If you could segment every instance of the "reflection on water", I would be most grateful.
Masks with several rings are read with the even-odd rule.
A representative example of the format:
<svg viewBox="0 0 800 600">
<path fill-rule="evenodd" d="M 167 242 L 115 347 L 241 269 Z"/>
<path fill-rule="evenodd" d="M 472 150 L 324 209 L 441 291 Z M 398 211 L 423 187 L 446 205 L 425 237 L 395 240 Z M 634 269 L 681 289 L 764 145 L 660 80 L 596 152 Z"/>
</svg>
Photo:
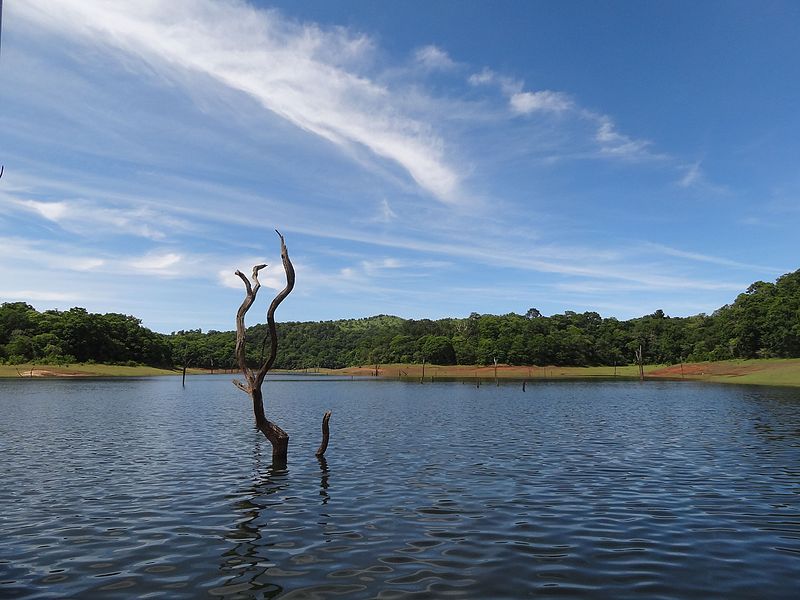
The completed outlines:
<svg viewBox="0 0 800 600">
<path fill-rule="evenodd" d="M 330 498 L 330 494 L 328 492 L 328 488 L 330 487 L 329 480 L 330 471 L 328 467 L 327 459 L 323 457 L 317 457 L 320 468 L 320 495 L 322 499 L 322 505 L 325 506 Z"/>
<path fill-rule="evenodd" d="M 267 383 L 270 416 L 292 433 L 289 469 L 272 470 L 270 445 L 251 427 L 249 406 L 225 378 L 197 377 L 183 390 L 173 380 L 0 382 L 0 464 L 5 484 L 0 491 L 0 597 L 296 598 L 569 597 L 794 598 L 800 559 L 800 394 L 792 390 L 711 386 L 688 383 L 546 383 L 529 385 L 524 395 L 517 386 L 418 385 L 375 381 L 304 382 L 271 380 Z M 329 407 L 338 414 L 327 459 L 315 459 L 319 415 Z"/>
<path fill-rule="evenodd" d="M 280 543 L 263 536 L 262 531 L 266 532 L 270 524 L 267 510 L 283 502 L 281 494 L 285 494 L 289 485 L 289 470 L 262 466 L 261 452 L 256 450 L 258 470 L 254 473 L 252 484 L 244 488 L 233 497 L 238 518 L 234 529 L 228 533 L 227 538 L 234 545 L 223 554 L 220 570 L 227 578 L 223 585 L 210 592 L 226 596 L 245 592 L 265 598 L 277 597 L 284 589 L 279 583 L 284 577 L 303 574 L 300 570 L 287 571 L 280 568 L 277 563 L 270 559 L 270 555 L 295 549 L 293 545 L 286 542 Z M 319 493 L 321 506 L 326 505 L 331 496 L 328 491 L 330 471 L 326 458 L 317 458 L 319 466 Z M 320 561 L 310 554 L 298 555 L 291 551 L 290 563 L 301 566 Z M 324 534 L 329 525 L 330 516 L 324 512 L 318 512 L 317 526 L 326 542 L 332 538 L 324 538 Z M 271 450 L 267 448 L 266 458 L 271 458 Z M 306 523 L 306 527 L 313 527 L 312 523 Z"/>
</svg>

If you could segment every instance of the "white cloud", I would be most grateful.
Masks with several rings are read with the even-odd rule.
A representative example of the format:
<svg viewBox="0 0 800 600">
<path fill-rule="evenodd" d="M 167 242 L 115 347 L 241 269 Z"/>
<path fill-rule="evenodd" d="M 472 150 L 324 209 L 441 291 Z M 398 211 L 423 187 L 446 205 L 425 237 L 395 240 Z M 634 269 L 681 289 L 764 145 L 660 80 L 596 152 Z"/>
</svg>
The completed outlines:
<svg viewBox="0 0 800 600">
<path fill-rule="evenodd" d="M 626 159 L 656 158 L 647 150 L 651 142 L 644 140 L 638 140 L 620 133 L 617 129 L 611 117 L 582 107 L 566 93 L 552 90 L 525 91 L 523 81 L 499 74 L 485 67 L 482 71 L 472 74 L 467 80 L 473 86 L 496 85 L 507 98 L 511 113 L 515 115 L 529 115 L 535 113 L 569 113 L 576 119 L 589 123 L 594 128 L 594 142 L 599 145 L 601 155 Z"/>
<path fill-rule="evenodd" d="M 79 295 L 72 293 L 65 293 L 53 291 L 29 290 L 0 290 L 0 299 L 4 302 L 11 302 L 15 301 L 22 302 L 75 302 L 81 299 Z"/>
<path fill-rule="evenodd" d="M 445 51 L 434 45 L 429 45 L 418 49 L 415 53 L 415 60 L 425 68 L 433 70 L 448 70 L 454 68 L 456 64 Z"/>
<path fill-rule="evenodd" d="M 741 269 L 761 271 L 776 274 L 786 273 L 789 269 L 771 267 L 742 262 L 695 252 L 681 250 L 661 244 L 649 243 L 645 247 L 670 256 L 700 262 Z"/>
<path fill-rule="evenodd" d="M 468 81 L 471 85 L 484 85 L 493 82 L 495 77 L 495 73 L 488 68 L 484 68 L 483 70 L 477 73 L 474 73 L 469 76 Z"/>
<path fill-rule="evenodd" d="M 250 279 L 253 265 L 264 264 L 263 260 L 251 257 L 243 259 L 229 260 L 226 266 L 216 270 L 219 283 L 225 287 L 244 291 L 245 287 L 242 281 L 235 273 L 237 269 Z M 259 281 L 263 287 L 277 291 L 283 289 L 286 283 L 282 264 L 279 259 L 268 264 L 267 268 L 259 272 Z M 301 264 L 294 264 L 296 272 L 304 270 Z"/>
<path fill-rule="evenodd" d="M 388 269 L 393 270 L 399 269 L 405 266 L 403 262 L 395 258 L 385 258 L 378 260 L 366 260 L 361 262 L 361 266 L 364 272 L 369 275 L 374 275 L 379 274 L 383 271 Z"/>
<path fill-rule="evenodd" d="M 512 94 L 509 100 L 512 110 L 520 114 L 527 114 L 538 111 L 562 112 L 572 108 L 573 104 L 568 95 L 563 93 L 545 90 L 536 92 L 520 92 Z"/>
<path fill-rule="evenodd" d="M 339 274 L 343 279 L 349 280 L 358 279 L 358 274 L 355 269 L 350 267 L 347 267 L 340 269 Z"/>
<path fill-rule="evenodd" d="M 19 200 L 17 204 L 34 212 L 46 219 L 58 223 L 68 216 L 69 212 L 69 204 L 66 202 L 40 202 L 28 200 Z"/>
<path fill-rule="evenodd" d="M 227 288 L 245 290 L 242 280 L 235 274 L 236 269 L 223 268 L 217 270 L 218 283 Z"/>
<path fill-rule="evenodd" d="M 498 85 L 502 92 L 509 97 L 522 91 L 524 86 L 523 82 L 506 76 L 501 75 L 488 68 L 484 68 L 482 71 L 471 74 L 467 82 L 474 86 L 478 86 L 495 84 Z"/>
<path fill-rule="evenodd" d="M 184 257 L 180 254 L 172 252 L 163 253 L 159 252 L 153 252 L 143 256 L 126 259 L 124 262 L 128 267 L 140 272 L 167 276 L 174 276 L 181 273 L 180 267 Z"/>
<path fill-rule="evenodd" d="M 312 25 L 300 25 L 283 18 L 275 11 L 256 10 L 238 1 L 174 0 L 168 4 L 155 0 L 132 3 L 127 0 L 63 0 L 55 4 L 47 0 L 31 0 L 9 8 L 18 16 L 65 34 L 102 45 L 143 61 L 160 74 L 184 85 L 194 85 L 197 74 L 252 97 L 264 107 L 297 126 L 351 151 L 362 147 L 401 166 L 424 189 L 445 202 L 457 202 L 460 176 L 445 159 L 445 146 L 430 124 L 405 114 L 393 91 L 359 73 L 358 68 L 368 60 L 372 45 L 363 35 L 354 35 L 342 28 L 324 30 Z"/>
<path fill-rule="evenodd" d="M 644 140 L 636 140 L 618 132 L 612 119 L 605 115 L 599 115 L 590 111 L 584 111 L 584 115 L 597 123 L 597 127 L 595 138 L 599 144 L 603 153 L 612 156 L 632 159 L 650 157 L 647 148 L 651 142 Z"/>
<path fill-rule="evenodd" d="M 70 247 L 51 242 L 38 242 L 15 237 L 0 237 L 0 256 L 17 265 L 37 269 L 46 268 L 73 271 L 95 271 L 106 264 L 106 258 L 88 255 L 84 252 L 77 251 Z"/>
<path fill-rule="evenodd" d="M 387 199 L 384 198 L 380 203 L 379 212 L 377 216 L 373 219 L 375 222 L 388 223 L 396 219 L 397 215 L 391 207 Z"/>
<path fill-rule="evenodd" d="M 678 181 L 678 185 L 685 188 L 690 187 L 700 181 L 702 177 L 701 165 L 701 161 L 696 161 L 696 162 L 688 166 L 685 173 L 682 178 Z"/>
<path fill-rule="evenodd" d="M 7 198 L 9 203 L 55 223 L 66 230 L 83 234 L 101 235 L 108 233 L 121 233 L 156 240 L 165 239 L 167 230 L 183 230 L 189 227 L 187 223 L 167 216 L 146 207 L 132 208 L 117 208 L 102 205 L 93 201 L 79 200 L 44 201 L 13 198 Z"/>
</svg>

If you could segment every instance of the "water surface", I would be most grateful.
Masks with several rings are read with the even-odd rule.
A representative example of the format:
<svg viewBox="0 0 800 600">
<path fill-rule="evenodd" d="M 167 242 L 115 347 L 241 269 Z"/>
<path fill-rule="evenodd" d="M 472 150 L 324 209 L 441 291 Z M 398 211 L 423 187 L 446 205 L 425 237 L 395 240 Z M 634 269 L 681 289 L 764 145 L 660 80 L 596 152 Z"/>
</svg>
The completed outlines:
<svg viewBox="0 0 800 600">
<path fill-rule="evenodd" d="M 288 471 L 272 472 L 269 445 L 253 427 L 248 398 L 230 384 L 228 376 L 195 376 L 182 389 L 178 378 L 94 380 L 0 380 L 0 598 L 329 598 L 521 598 L 525 597 L 636 598 L 794 598 L 800 569 L 800 394 L 797 390 L 666 382 L 549 382 L 480 387 L 456 383 L 425 384 L 385 381 L 269 380 L 266 390 L 268 414 L 291 434 Z M 315 460 L 321 415 L 333 409 L 331 442 L 325 462 Z"/>
</svg>

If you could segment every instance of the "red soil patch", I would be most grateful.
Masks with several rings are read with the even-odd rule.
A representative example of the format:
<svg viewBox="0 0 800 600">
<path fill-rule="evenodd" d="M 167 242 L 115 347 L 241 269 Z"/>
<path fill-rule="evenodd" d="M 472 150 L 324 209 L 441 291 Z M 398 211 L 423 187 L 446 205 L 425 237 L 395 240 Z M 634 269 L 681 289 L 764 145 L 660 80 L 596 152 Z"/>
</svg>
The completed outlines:
<svg viewBox="0 0 800 600">
<path fill-rule="evenodd" d="M 677 377 L 688 376 L 692 377 L 712 375 L 717 376 L 729 376 L 734 377 L 764 370 L 764 366 L 754 365 L 738 365 L 722 362 L 724 363 L 691 363 L 682 365 L 675 365 L 647 372 L 647 376 L 660 377 Z"/>
</svg>

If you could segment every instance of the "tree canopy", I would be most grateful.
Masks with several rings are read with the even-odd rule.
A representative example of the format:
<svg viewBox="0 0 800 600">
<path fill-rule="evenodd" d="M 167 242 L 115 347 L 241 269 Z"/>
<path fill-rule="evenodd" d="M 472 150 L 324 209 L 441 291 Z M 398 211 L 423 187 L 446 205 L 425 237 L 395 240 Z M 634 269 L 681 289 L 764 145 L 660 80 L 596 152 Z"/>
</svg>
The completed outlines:
<svg viewBox="0 0 800 600">
<path fill-rule="evenodd" d="M 491 364 L 495 359 L 506 364 L 601 365 L 633 363 L 634 349 L 642 345 L 645 363 L 658 363 L 767 357 L 800 357 L 800 270 L 779 277 L 774 283 L 757 281 L 728 305 L 723 306 L 710 315 L 671 318 L 662 311 L 627 321 L 601 317 L 597 312 L 576 313 L 572 311 L 546 316 L 533 307 L 524 314 L 491 315 L 474 313 L 465 318 L 427 319 L 415 320 L 383 315 L 359 319 L 315 322 L 290 322 L 277 324 L 282 346 L 274 367 L 291 369 L 392 363 Z M 208 368 L 235 368 L 235 332 L 189 330 L 164 335 L 150 331 L 135 317 L 115 313 L 93 314 L 82 308 L 39 312 L 24 302 L 0 304 L 0 360 L 11 364 L 32 361 L 57 364 L 74 362 L 137 363 L 159 366 L 187 365 Z M 265 324 L 248 328 L 248 362 L 258 364 L 267 332 Z"/>
</svg>

